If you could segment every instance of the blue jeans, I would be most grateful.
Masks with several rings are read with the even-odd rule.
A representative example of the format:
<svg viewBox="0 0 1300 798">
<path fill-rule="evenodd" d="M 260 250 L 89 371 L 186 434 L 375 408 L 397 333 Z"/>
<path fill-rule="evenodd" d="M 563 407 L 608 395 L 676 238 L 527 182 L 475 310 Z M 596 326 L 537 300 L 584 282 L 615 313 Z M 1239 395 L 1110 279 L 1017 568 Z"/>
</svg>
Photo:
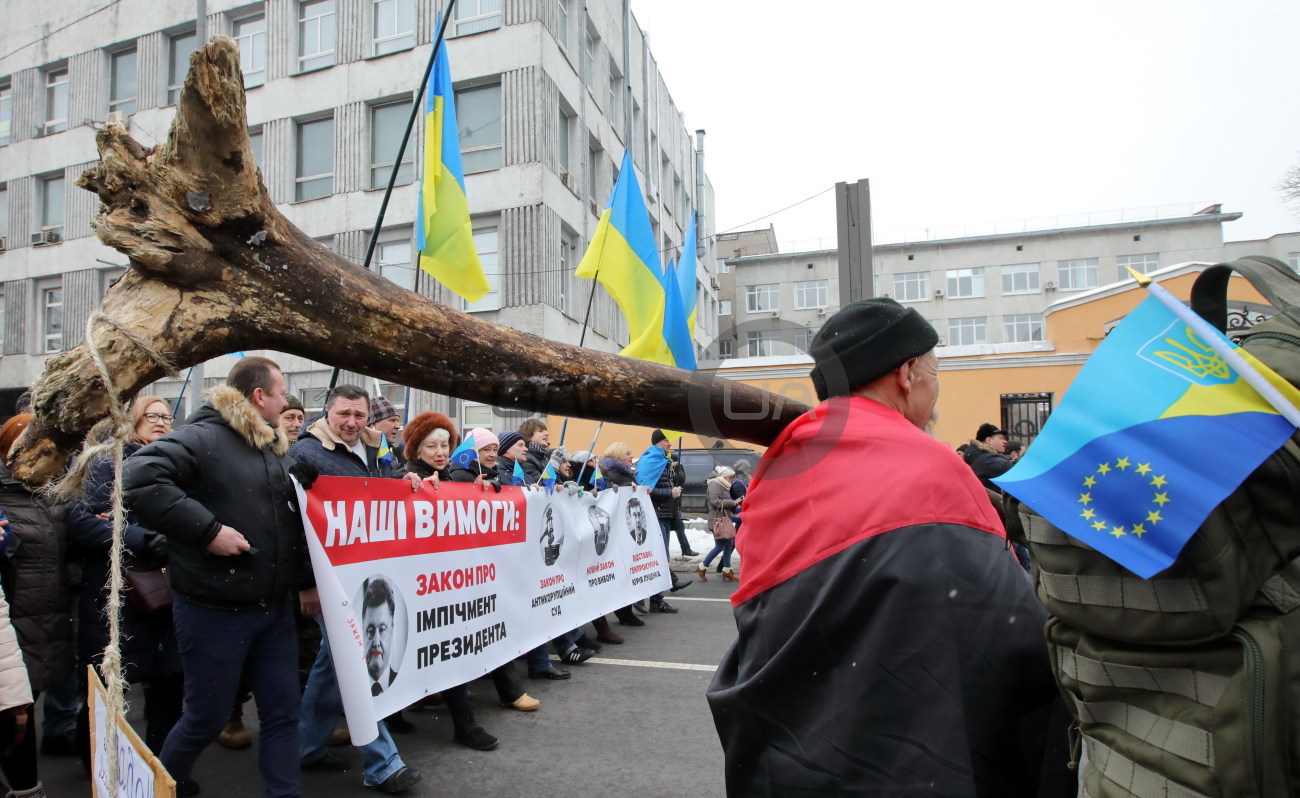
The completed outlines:
<svg viewBox="0 0 1300 798">
<path fill-rule="evenodd" d="M 558 654 L 562 656 L 577 646 L 577 640 L 583 635 L 582 627 L 566 632 L 554 638 L 552 642 Z"/>
<path fill-rule="evenodd" d="M 316 761 L 327 752 L 328 741 L 343 711 L 343 704 L 332 660 L 328 637 L 324 632 L 323 620 L 319 615 L 316 619 L 322 630 L 321 648 L 311 669 L 303 696 L 298 729 L 301 745 L 298 761 L 305 763 Z M 358 747 L 363 763 L 363 783 L 367 786 L 376 786 L 404 766 L 395 744 L 382 720 L 378 725 L 378 738 L 368 744 Z"/>
<path fill-rule="evenodd" d="M 288 597 L 275 606 L 260 609 L 228 610 L 205 608 L 177 596 L 173 605 L 173 616 L 184 673 L 184 711 L 168 736 L 160 754 L 161 761 L 176 780 L 189 780 L 198 755 L 216 738 L 226 724 L 238 688 L 241 672 L 246 669 L 257 705 L 260 726 L 258 762 L 266 798 L 301 798 L 300 769 L 296 754 L 298 747 L 298 719 L 300 704 L 297 667 L 297 637 L 292 606 Z"/>
<path fill-rule="evenodd" d="M 77 718 L 81 708 L 84 692 L 80 689 L 78 673 L 74 672 L 72 676 L 63 682 L 48 687 L 43 698 L 43 715 L 42 728 L 44 736 L 73 734 L 76 730 Z"/>
<path fill-rule="evenodd" d="M 544 673 L 553 668 L 547 648 L 544 644 L 526 653 L 525 657 L 528 669 L 529 675 Z"/>
<path fill-rule="evenodd" d="M 721 553 L 721 565 L 725 568 L 731 568 L 731 555 L 734 550 L 734 539 L 719 540 L 715 539 L 715 545 L 705 557 L 703 561 L 703 566 L 706 570 L 715 556 Z"/>
</svg>

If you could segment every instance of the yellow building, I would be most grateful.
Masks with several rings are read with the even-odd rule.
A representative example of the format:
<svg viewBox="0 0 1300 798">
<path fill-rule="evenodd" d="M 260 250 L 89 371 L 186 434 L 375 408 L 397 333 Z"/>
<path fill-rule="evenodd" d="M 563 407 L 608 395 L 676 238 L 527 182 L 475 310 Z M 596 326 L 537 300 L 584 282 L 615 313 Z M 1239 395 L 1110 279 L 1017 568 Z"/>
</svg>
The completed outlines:
<svg viewBox="0 0 1300 798">
<path fill-rule="evenodd" d="M 955 447 L 972 437 L 980 424 L 988 421 L 1007 428 L 1012 439 L 1030 443 L 1079 370 L 1110 330 L 1148 295 L 1131 279 L 1067 295 L 1048 306 L 1044 312 L 1045 341 L 1024 344 L 981 347 L 940 347 L 941 392 L 935 436 Z M 816 398 L 808 373 L 813 362 L 801 355 L 724 361 L 720 367 L 707 372 L 723 378 L 737 380 L 815 406 Z M 1274 311 L 1244 278 L 1234 277 L 1229 284 L 1230 313 L 1252 320 Z M 1210 264 L 1185 262 L 1150 274 L 1177 297 L 1187 302 L 1196 276 Z M 610 442 L 622 440 L 636 453 L 649 446 L 649 428 L 605 424 L 596 449 L 600 454 Z M 597 423 L 576 418 L 570 422 L 565 443 L 570 452 L 588 448 Z M 682 441 L 685 447 L 709 447 L 716 440 L 689 435 Z M 555 416 L 549 420 L 553 445 L 558 442 L 563 419 Z M 731 442 L 727 445 L 762 449 L 745 443 Z"/>
</svg>

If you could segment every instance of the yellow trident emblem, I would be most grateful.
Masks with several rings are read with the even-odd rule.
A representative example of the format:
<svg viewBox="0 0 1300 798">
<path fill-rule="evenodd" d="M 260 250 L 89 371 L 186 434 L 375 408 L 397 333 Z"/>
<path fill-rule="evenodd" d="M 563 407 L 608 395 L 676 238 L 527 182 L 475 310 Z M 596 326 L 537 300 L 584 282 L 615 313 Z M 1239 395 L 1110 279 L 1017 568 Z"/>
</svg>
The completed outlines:
<svg viewBox="0 0 1300 798">
<path fill-rule="evenodd" d="M 1140 353 L 1143 357 L 1192 382 L 1201 385 L 1227 384 L 1237 379 L 1226 361 L 1189 328 L 1180 323 L 1176 323 L 1146 344 Z"/>
</svg>

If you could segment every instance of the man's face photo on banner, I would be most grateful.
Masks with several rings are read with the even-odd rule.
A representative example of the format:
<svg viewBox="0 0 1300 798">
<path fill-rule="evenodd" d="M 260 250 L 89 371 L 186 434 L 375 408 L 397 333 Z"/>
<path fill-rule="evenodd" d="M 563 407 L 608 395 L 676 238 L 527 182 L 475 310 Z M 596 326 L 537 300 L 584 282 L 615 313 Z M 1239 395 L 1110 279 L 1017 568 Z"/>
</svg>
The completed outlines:
<svg viewBox="0 0 1300 798">
<path fill-rule="evenodd" d="M 629 533 L 638 546 L 644 544 L 647 534 L 645 519 L 646 515 L 640 499 L 635 496 L 629 500 L 626 510 L 626 517 Z"/>
<path fill-rule="evenodd" d="M 372 695 L 378 695 L 390 686 L 398 675 L 398 668 L 405 650 L 407 632 L 405 604 L 389 579 L 377 573 L 363 582 L 356 599 L 356 605 L 361 608 L 361 629 L 363 637 L 366 666 L 372 683 Z"/>
</svg>

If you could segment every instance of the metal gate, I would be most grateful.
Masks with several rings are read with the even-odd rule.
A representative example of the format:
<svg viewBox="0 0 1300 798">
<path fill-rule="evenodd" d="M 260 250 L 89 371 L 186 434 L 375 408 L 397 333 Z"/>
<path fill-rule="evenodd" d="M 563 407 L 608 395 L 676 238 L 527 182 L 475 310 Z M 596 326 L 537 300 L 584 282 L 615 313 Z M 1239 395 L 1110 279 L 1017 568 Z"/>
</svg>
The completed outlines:
<svg viewBox="0 0 1300 798">
<path fill-rule="evenodd" d="M 1053 409 L 1053 393 L 1039 393 L 1001 394 L 1001 414 L 1002 426 L 1012 440 L 1019 440 L 1027 445 L 1035 439 Z"/>
</svg>

